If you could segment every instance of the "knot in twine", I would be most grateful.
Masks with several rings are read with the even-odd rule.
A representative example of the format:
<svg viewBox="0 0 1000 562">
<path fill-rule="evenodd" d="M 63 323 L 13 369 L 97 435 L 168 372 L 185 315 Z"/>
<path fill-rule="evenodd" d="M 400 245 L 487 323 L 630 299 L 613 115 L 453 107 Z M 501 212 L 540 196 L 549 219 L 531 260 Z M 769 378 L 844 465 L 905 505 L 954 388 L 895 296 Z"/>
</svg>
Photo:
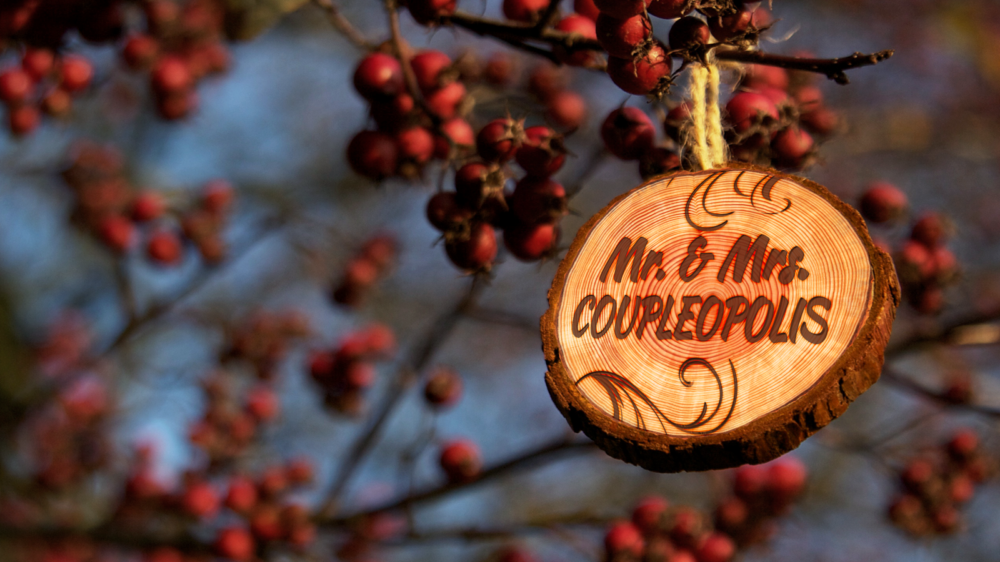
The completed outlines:
<svg viewBox="0 0 1000 562">
<path fill-rule="evenodd" d="M 727 147 L 723 134 L 719 101 L 720 73 L 710 56 L 706 64 L 695 63 L 691 69 L 691 117 L 694 125 L 686 143 L 693 149 L 696 164 L 703 170 L 724 167 L 727 162 Z"/>
</svg>

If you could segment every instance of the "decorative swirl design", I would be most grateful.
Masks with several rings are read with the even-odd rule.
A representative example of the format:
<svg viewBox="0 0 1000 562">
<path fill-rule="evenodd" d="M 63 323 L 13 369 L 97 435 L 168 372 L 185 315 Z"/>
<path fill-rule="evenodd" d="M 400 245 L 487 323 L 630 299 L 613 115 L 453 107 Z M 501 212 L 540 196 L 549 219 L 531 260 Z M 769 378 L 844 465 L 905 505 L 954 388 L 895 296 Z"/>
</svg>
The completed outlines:
<svg viewBox="0 0 1000 562">
<path fill-rule="evenodd" d="M 723 213 L 713 212 L 707 208 L 707 201 L 710 190 L 721 177 L 727 174 L 731 170 L 724 170 L 710 175 L 700 182 L 690 194 L 684 209 L 685 220 L 693 228 L 702 232 L 709 232 L 721 229 L 729 222 L 727 219 L 713 226 L 707 226 L 696 224 L 691 216 L 691 206 L 700 191 L 702 191 L 701 203 L 703 211 L 713 217 L 726 217 L 732 215 L 733 211 Z M 733 189 L 736 194 L 750 199 L 751 206 L 757 209 L 757 204 L 756 200 L 758 191 L 765 200 L 772 201 L 771 192 L 774 186 L 781 179 L 777 176 L 771 175 L 764 175 L 754 186 L 749 196 L 739 189 L 740 180 L 746 172 L 741 170 L 736 176 L 733 183 Z M 764 211 L 759 209 L 763 214 L 772 215 L 783 213 L 791 208 L 791 199 L 785 198 L 786 204 L 780 211 Z"/>
<path fill-rule="evenodd" d="M 687 388 L 693 384 L 685 375 L 690 367 L 699 366 L 707 368 L 717 383 L 719 398 L 710 414 L 708 414 L 708 404 L 703 402 L 701 411 L 695 420 L 689 423 L 680 423 L 672 420 L 658 408 L 648 396 L 624 376 L 608 371 L 592 371 L 576 381 L 577 386 L 589 378 L 600 384 L 607 394 L 613 408 L 612 415 L 616 420 L 623 421 L 622 416 L 626 399 L 630 403 L 635 414 L 636 424 L 640 429 L 646 429 L 644 420 L 635 401 L 636 397 L 655 413 L 665 433 L 667 424 L 686 433 L 695 434 L 708 434 L 716 432 L 728 422 L 734 410 L 738 394 L 738 380 L 733 362 L 729 360 L 733 382 L 733 397 L 728 412 L 712 429 L 701 429 L 716 417 L 724 401 L 724 386 L 721 376 L 707 360 L 700 358 L 689 358 L 681 364 L 678 374 L 680 381 Z"/>
</svg>

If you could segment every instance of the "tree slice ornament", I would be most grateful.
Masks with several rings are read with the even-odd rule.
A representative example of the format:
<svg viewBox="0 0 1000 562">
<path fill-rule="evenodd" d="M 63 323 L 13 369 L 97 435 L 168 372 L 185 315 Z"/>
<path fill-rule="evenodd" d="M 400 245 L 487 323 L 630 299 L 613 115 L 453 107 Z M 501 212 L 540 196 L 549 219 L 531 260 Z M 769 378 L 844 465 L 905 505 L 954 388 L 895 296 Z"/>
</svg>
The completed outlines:
<svg viewBox="0 0 1000 562">
<path fill-rule="evenodd" d="M 679 173 L 654 179 L 616 198 L 581 228 L 559 268 L 548 296 L 549 308 L 542 319 L 543 346 L 548 367 L 546 380 L 551 396 L 574 430 L 584 432 L 610 455 L 654 471 L 670 472 L 715 469 L 765 462 L 792 449 L 845 411 L 847 406 L 878 379 L 900 292 L 891 258 L 873 245 L 861 216 L 818 183 L 766 169 L 732 163 L 729 168 Z"/>
</svg>

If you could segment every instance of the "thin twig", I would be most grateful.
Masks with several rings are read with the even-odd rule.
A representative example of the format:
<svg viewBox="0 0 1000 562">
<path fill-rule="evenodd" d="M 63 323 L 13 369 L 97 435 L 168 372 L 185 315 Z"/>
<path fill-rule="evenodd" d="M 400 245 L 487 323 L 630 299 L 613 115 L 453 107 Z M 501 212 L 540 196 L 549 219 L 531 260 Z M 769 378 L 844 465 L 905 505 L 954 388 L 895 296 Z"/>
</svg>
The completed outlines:
<svg viewBox="0 0 1000 562">
<path fill-rule="evenodd" d="M 325 11 L 329 20 L 336 30 L 338 31 L 353 44 L 362 49 L 368 51 L 374 50 L 376 45 L 368 41 L 366 37 L 341 13 L 338 6 L 331 0 L 312 0 L 315 4 Z"/>
<path fill-rule="evenodd" d="M 435 112 L 431 111 L 420 89 L 414 72 L 411 65 L 409 49 L 403 39 L 399 22 L 397 0 L 384 0 L 384 6 L 388 17 L 391 35 L 391 43 L 396 57 L 400 62 L 405 85 L 409 94 L 426 115 L 430 117 L 436 128 L 440 121 Z"/>
<path fill-rule="evenodd" d="M 596 447 L 592 441 L 578 441 L 563 437 L 545 445 L 516 455 L 510 459 L 488 469 L 472 480 L 461 482 L 449 483 L 407 496 L 368 510 L 337 519 L 331 519 L 324 522 L 328 524 L 336 524 L 377 513 L 394 510 L 410 506 L 447 495 L 453 492 L 486 482 L 502 475 L 521 469 L 533 467 L 556 459 L 567 454 L 591 451 Z"/>
<path fill-rule="evenodd" d="M 894 55 L 894 50 L 885 50 L 870 54 L 855 53 L 849 56 L 831 59 L 803 58 L 771 54 L 758 51 L 726 50 L 718 50 L 715 54 L 716 59 L 725 61 L 757 64 L 822 74 L 840 84 L 848 84 L 849 80 L 845 71 L 857 68 L 874 65 L 890 58 Z"/>
<path fill-rule="evenodd" d="M 933 390 L 925 387 L 899 372 L 889 367 L 883 369 L 881 379 L 911 391 L 915 393 L 938 403 L 960 408 L 968 411 L 992 417 L 1000 417 L 1000 408 L 969 403 L 951 401 L 944 395 Z"/>
</svg>

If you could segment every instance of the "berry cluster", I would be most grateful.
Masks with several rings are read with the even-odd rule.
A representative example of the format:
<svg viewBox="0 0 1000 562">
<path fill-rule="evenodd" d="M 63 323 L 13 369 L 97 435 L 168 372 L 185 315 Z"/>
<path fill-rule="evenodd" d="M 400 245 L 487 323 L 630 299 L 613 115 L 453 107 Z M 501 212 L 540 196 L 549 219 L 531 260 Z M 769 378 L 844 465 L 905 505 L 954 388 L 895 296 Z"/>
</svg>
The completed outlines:
<svg viewBox="0 0 1000 562">
<path fill-rule="evenodd" d="M 362 303 L 376 282 L 387 275 L 389 271 L 396 261 L 399 248 L 397 239 L 391 234 L 384 233 L 375 235 L 365 241 L 357 253 L 347 264 L 341 279 L 332 292 L 333 301 L 346 306 L 357 307 Z"/>
<path fill-rule="evenodd" d="M 458 68 L 447 54 L 434 50 L 424 50 L 415 55 L 409 60 L 425 105 L 426 113 L 406 90 L 401 62 L 391 55 L 380 52 L 370 54 L 361 60 L 354 73 L 354 88 L 370 105 L 370 114 L 378 129 L 361 131 L 352 138 L 347 149 L 348 161 L 354 171 L 377 181 L 393 176 L 412 178 L 420 175 L 425 165 L 433 159 L 451 159 L 463 155 L 474 142 L 472 128 L 462 116 L 467 111 L 469 99 Z"/>
<path fill-rule="evenodd" d="M 72 108 L 72 98 L 87 89 L 93 79 L 93 67 L 85 57 L 71 54 L 59 55 L 46 48 L 26 47 L 19 64 L 0 71 L 0 101 L 6 106 L 9 131 L 18 137 L 34 131 L 40 123 L 42 113 L 54 117 L 65 117 Z"/>
<path fill-rule="evenodd" d="M 232 332 L 227 349 L 224 353 L 223 360 L 228 361 L 238 360 L 249 364 L 257 378 L 263 381 L 272 381 L 275 377 L 279 362 L 284 359 L 291 345 L 297 340 L 309 336 L 311 329 L 308 318 L 298 311 L 289 310 L 285 311 L 257 312 Z"/>
<path fill-rule="evenodd" d="M 535 67 L 529 75 L 526 88 L 544 107 L 544 116 L 547 123 L 560 130 L 568 132 L 574 131 L 583 125 L 587 116 L 587 107 L 585 99 L 570 88 L 565 74 L 557 67 L 549 63 L 542 63 Z"/>
<path fill-rule="evenodd" d="M 536 261 L 554 254 L 559 236 L 558 220 L 566 214 L 567 196 L 562 185 L 549 178 L 563 166 L 566 155 L 562 136 L 546 126 L 524 127 L 524 121 L 507 117 L 493 120 L 482 128 L 476 137 L 476 148 L 479 159 L 468 162 L 456 171 L 454 179 L 455 191 L 440 191 L 428 201 L 427 216 L 430 223 L 444 234 L 446 253 L 454 265 L 467 272 L 489 272 L 497 255 L 497 242 L 494 228 L 503 228 L 505 247 L 517 258 L 523 261 Z M 526 173 L 509 194 L 504 191 L 509 171 L 506 164 L 514 159 Z"/>
<path fill-rule="evenodd" d="M 32 470 L 36 483 L 47 490 L 63 489 L 81 482 L 85 477 L 106 466 L 111 454 L 111 444 L 106 433 L 106 421 L 112 409 L 112 402 L 104 382 L 95 375 L 88 374 L 78 377 L 61 388 L 53 401 L 37 411 L 24 425 L 26 453 L 32 461 Z"/>
<path fill-rule="evenodd" d="M 632 107 L 622 107 L 611 112 L 605 119 L 601 128 L 601 134 L 604 145 L 611 154 L 623 160 L 638 160 L 641 177 L 647 179 L 680 168 L 681 161 L 677 153 L 666 147 L 655 145 L 656 131 L 652 121 L 642 110 Z"/>
<path fill-rule="evenodd" d="M 914 309 L 923 314 L 933 314 L 940 311 L 944 303 L 944 289 L 958 281 L 959 268 L 956 257 L 944 244 L 953 229 L 947 218 L 935 212 L 929 212 L 920 216 L 912 225 L 909 236 L 893 253 L 898 276 L 905 296 Z M 879 181 L 871 184 L 862 195 L 859 206 L 862 213 L 869 222 L 877 224 L 898 222 L 906 216 L 908 204 L 905 194 L 897 187 L 886 182 Z M 888 244 L 882 242 L 884 249 L 889 252 Z"/>
<path fill-rule="evenodd" d="M 0 41 L 18 41 L 31 46 L 57 48 L 63 44 L 67 35 L 74 30 L 85 40 L 92 43 L 105 43 L 113 41 L 121 37 L 124 25 L 123 1 L 111 0 L 96 2 L 84 0 L 11 0 L 0 6 Z"/>
<path fill-rule="evenodd" d="M 117 514 L 119 523 L 130 526 L 145 526 L 153 522 L 154 516 L 173 515 L 186 524 L 210 523 L 223 518 L 241 520 L 241 524 L 229 524 L 216 532 L 215 549 L 219 555 L 237 561 L 250 560 L 257 549 L 281 543 L 294 547 L 303 547 L 311 543 L 315 536 L 315 528 L 305 507 L 290 500 L 287 493 L 312 482 L 314 472 L 311 462 L 302 458 L 293 459 L 283 464 L 266 467 L 255 479 L 239 473 L 215 483 L 206 472 L 186 472 L 178 489 L 172 491 L 153 476 L 149 453 L 141 455 L 126 484 L 125 496 Z M 171 548 L 161 548 L 146 554 L 148 560 L 183 560 L 179 551 Z"/>
<path fill-rule="evenodd" d="M 388 358 L 395 352 L 396 342 L 393 332 L 387 326 L 376 324 L 364 329 L 350 334 L 335 348 L 316 351 L 311 356 L 309 364 L 310 376 L 323 392 L 324 404 L 332 410 L 349 415 L 360 415 L 365 409 L 364 391 L 374 383 L 377 374 L 373 362 Z"/>
<path fill-rule="evenodd" d="M 642 501 L 635 507 L 631 521 L 621 521 L 611 524 L 605 535 L 606 560 L 618 562 L 638 561 L 649 562 L 727 562 L 733 559 L 738 549 L 766 540 L 773 533 L 774 525 L 773 518 L 785 513 L 804 488 L 807 474 L 803 464 L 791 456 L 763 465 L 746 465 L 734 471 L 733 496 L 722 500 L 716 507 L 714 521 L 709 515 L 694 508 L 683 506 L 671 508 L 667 500 L 660 497 L 650 497 Z"/>
<path fill-rule="evenodd" d="M 197 106 L 196 86 L 198 81 L 210 75 L 226 72 L 230 63 L 229 51 L 222 39 L 224 17 L 223 4 L 215 0 L 188 0 L 182 4 L 169 0 L 145 0 L 142 5 L 145 18 L 145 31 L 129 35 L 121 47 L 121 58 L 129 69 L 136 71 L 150 70 L 150 84 L 158 114 L 164 119 L 177 120 L 189 115 Z"/>
<path fill-rule="evenodd" d="M 227 373 L 220 372 L 212 375 L 204 381 L 203 387 L 207 402 L 204 416 L 192 425 L 189 434 L 190 441 L 204 451 L 211 465 L 219 465 L 245 451 L 255 436 L 260 425 L 274 420 L 280 412 L 279 398 L 271 386 L 263 384 L 247 389 L 242 393 L 237 392 Z"/>
<path fill-rule="evenodd" d="M 163 266 L 174 266 L 182 263 L 184 250 L 182 239 L 175 225 L 179 221 L 184 236 L 193 243 L 204 261 L 211 264 L 221 261 L 225 256 L 225 247 L 220 236 L 236 192 L 230 184 L 222 180 L 214 180 L 207 183 L 198 197 L 184 208 L 171 206 L 159 192 L 135 189 L 125 177 L 123 160 L 119 152 L 113 148 L 82 141 L 74 148 L 71 165 L 61 174 L 75 196 L 73 219 L 81 228 L 91 233 L 108 249 L 119 255 L 124 255 L 135 245 L 141 224 L 146 231 L 146 255 L 153 263 Z"/>
<path fill-rule="evenodd" d="M 961 525 L 960 507 L 973 497 L 976 485 L 987 479 L 992 473 L 991 463 L 980 448 L 978 435 L 970 429 L 961 429 L 943 447 L 936 449 L 933 455 L 921 456 L 910 461 L 899 474 L 902 489 L 889 508 L 889 518 L 896 526 L 913 535 L 949 534 L 958 531 Z"/>
</svg>

